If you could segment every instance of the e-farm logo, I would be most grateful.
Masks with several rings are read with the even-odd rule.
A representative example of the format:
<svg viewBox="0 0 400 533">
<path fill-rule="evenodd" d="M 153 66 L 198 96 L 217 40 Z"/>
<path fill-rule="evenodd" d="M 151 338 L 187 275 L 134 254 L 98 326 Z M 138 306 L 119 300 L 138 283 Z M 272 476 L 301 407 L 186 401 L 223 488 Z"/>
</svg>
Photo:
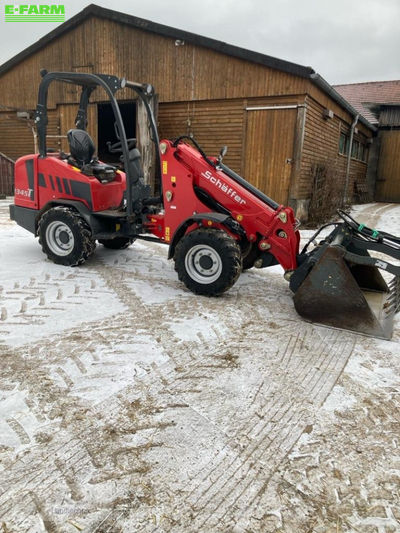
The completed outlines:
<svg viewBox="0 0 400 533">
<path fill-rule="evenodd" d="M 6 5 L 4 13 L 6 22 L 65 22 L 65 9 L 64 5 L 56 4 L 27 4 L 15 5 L 10 4 Z"/>
</svg>

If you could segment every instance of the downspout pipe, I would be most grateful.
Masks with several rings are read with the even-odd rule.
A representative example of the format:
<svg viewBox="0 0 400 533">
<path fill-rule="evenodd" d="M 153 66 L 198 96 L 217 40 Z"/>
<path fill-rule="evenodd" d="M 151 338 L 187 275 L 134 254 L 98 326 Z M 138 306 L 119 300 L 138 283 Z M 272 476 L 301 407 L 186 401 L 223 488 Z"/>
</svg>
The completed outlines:
<svg viewBox="0 0 400 533">
<path fill-rule="evenodd" d="M 344 205 L 346 205 L 349 199 L 348 190 L 349 182 L 350 168 L 352 149 L 353 142 L 354 136 L 354 131 L 359 119 L 359 114 L 356 114 L 353 121 L 351 125 L 349 142 L 349 146 L 347 158 L 346 172 L 345 179 L 345 183 L 343 201 Z"/>
</svg>

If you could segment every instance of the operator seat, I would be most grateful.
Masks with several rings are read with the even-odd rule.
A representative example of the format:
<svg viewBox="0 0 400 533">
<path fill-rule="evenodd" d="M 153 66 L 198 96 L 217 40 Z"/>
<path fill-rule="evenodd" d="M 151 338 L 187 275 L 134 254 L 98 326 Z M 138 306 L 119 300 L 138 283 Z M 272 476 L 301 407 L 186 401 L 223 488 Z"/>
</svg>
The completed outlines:
<svg viewBox="0 0 400 533">
<path fill-rule="evenodd" d="M 90 176 L 94 176 L 102 183 L 112 181 L 115 177 L 117 168 L 111 165 L 100 163 L 96 157 L 94 157 L 95 147 L 93 140 L 85 130 L 77 129 L 70 129 L 67 133 L 67 137 L 70 150 L 70 156 L 68 159 L 68 163 L 79 168 L 83 174 Z"/>
</svg>

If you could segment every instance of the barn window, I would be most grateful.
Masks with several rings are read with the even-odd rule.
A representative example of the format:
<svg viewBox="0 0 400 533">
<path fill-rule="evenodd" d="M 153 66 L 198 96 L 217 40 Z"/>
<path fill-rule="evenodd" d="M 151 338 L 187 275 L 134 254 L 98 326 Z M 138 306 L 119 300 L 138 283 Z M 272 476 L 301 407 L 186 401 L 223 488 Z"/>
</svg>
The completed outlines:
<svg viewBox="0 0 400 533">
<path fill-rule="evenodd" d="M 368 154 L 368 150 L 366 145 L 360 141 L 353 139 L 352 147 L 351 152 L 351 158 L 365 162 L 367 161 Z M 339 154 L 348 155 L 349 151 L 349 136 L 341 131 L 339 141 Z"/>
<path fill-rule="evenodd" d="M 359 159 L 359 154 L 360 142 L 357 140 L 353 140 L 351 157 L 357 159 Z"/>
<path fill-rule="evenodd" d="M 339 153 L 344 155 L 348 153 L 349 138 L 348 137 L 345 133 L 340 133 L 339 144 Z"/>
<path fill-rule="evenodd" d="M 366 162 L 367 158 L 367 148 L 365 144 L 360 143 L 359 159 L 364 162 Z"/>
</svg>

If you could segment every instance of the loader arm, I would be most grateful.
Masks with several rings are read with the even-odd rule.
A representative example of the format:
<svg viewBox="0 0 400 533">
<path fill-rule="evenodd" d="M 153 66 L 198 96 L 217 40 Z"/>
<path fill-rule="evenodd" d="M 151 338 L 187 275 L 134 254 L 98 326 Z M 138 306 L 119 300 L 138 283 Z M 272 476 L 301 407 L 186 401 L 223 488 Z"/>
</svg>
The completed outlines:
<svg viewBox="0 0 400 533">
<path fill-rule="evenodd" d="M 370 252 L 376 252 L 400 260 L 400 239 L 387 233 L 375 231 L 359 224 L 344 212 L 339 213 L 342 221 L 333 223 L 334 230 L 312 250 L 308 250 L 308 245 L 299 253 L 300 236 L 292 209 L 278 204 L 222 163 L 218 159 L 207 157 L 196 143 L 194 148 L 180 139 L 174 143 L 165 140 L 161 144 L 165 216 L 165 223 L 168 234 L 172 228 L 172 249 L 185 232 L 189 233 L 199 225 L 205 224 L 222 228 L 240 242 L 243 250 L 247 244 L 256 248 L 259 266 L 268 266 L 278 263 L 282 266 L 293 293 L 295 307 L 300 316 L 313 322 L 387 339 L 391 337 L 393 328 L 393 316 L 400 308 L 400 267 L 382 258 L 371 257 Z M 232 233 L 228 221 L 237 223 L 241 231 Z M 210 214 L 214 212 L 220 213 L 220 224 Z M 385 279 L 379 272 L 385 270 Z"/>
<path fill-rule="evenodd" d="M 181 142 L 177 144 L 165 140 L 160 143 L 163 147 L 162 152 L 163 185 L 165 214 L 165 225 L 174 234 L 180 224 L 195 213 L 216 212 L 226 215 L 239 224 L 243 233 L 242 241 L 256 246 L 261 254 L 269 254 L 281 264 L 286 273 L 296 270 L 300 238 L 295 217 L 292 209 L 276 203 L 224 165 L 219 164 L 216 159 L 204 157 L 202 153 L 188 144 Z"/>
</svg>

